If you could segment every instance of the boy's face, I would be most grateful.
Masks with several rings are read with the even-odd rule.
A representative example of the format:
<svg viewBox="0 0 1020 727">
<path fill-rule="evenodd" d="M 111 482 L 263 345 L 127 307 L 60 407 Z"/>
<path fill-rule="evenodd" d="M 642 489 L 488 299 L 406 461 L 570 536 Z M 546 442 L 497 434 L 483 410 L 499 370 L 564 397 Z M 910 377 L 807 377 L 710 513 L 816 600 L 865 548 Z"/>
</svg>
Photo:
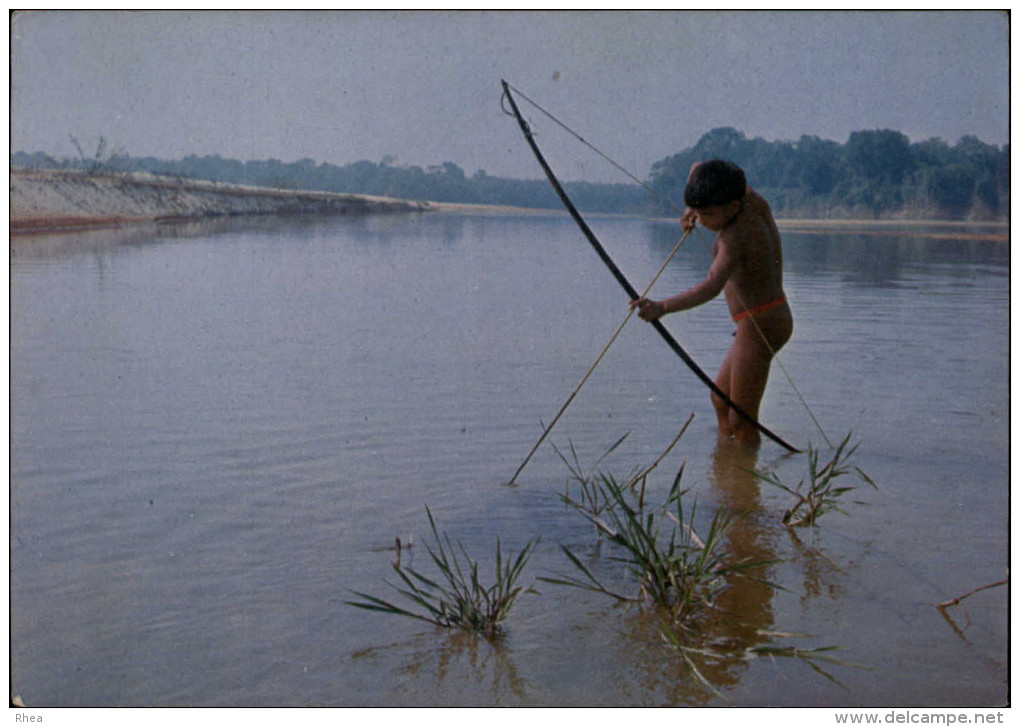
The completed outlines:
<svg viewBox="0 0 1020 727">
<path fill-rule="evenodd" d="M 705 228 L 714 232 L 718 232 L 731 222 L 733 218 L 740 209 L 741 201 L 735 200 L 726 204 L 696 209 L 694 210 L 701 225 Z"/>
</svg>

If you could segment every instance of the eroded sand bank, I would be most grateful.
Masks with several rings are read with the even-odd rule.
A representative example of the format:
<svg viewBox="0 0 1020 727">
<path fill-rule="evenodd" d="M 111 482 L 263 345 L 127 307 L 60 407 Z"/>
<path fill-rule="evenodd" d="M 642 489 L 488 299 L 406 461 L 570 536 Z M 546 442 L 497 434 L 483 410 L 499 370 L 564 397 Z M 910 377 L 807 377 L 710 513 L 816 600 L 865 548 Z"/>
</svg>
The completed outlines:
<svg viewBox="0 0 1020 727">
<path fill-rule="evenodd" d="M 146 174 L 93 174 L 71 170 L 32 170 L 15 168 L 10 171 L 10 232 L 21 233 L 113 226 L 144 222 L 194 219 L 219 216 L 283 214 L 353 214 L 418 212 L 430 209 L 430 203 L 361 195 L 275 189 L 223 184 L 194 180 L 180 180 Z"/>
</svg>

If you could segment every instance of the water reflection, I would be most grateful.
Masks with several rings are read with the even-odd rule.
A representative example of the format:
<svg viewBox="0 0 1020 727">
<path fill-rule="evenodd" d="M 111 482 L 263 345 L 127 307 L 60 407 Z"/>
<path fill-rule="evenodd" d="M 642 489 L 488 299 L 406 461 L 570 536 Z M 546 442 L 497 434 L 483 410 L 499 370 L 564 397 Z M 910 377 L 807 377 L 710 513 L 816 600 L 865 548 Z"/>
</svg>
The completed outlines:
<svg viewBox="0 0 1020 727">
<path fill-rule="evenodd" d="M 743 574 L 727 575 L 725 588 L 718 596 L 715 609 L 700 640 L 703 645 L 720 658 L 692 657 L 703 677 L 717 689 L 736 685 L 746 669 L 750 650 L 767 642 L 774 623 L 772 604 L 774 588 L 764 580 L 768 576 L 766 568 L 758 568 Z M 730 563 L 770 563 L 776 559 L 775 547 L 770 541 L 770 531 L 764 521 L 758 481 L 754 474 L 757 464 L 757 449 L 720 438 L 713 454 L 712 468 L 708 475 L 719 509 L 734 516 L 725 535 L 724 548 Z"/>
<path fill-rule="evenodd" d="M 733 514 L 734 518 L 726 534 L 726 549 L 734 562 L 768 563 L 776 560 L 776 551 L 769 539 L 769 532 L 763 524 L 759 483 L 754 473 L 757 466 L 757 449 L 721 439 L 714 453 L 713 470 L 709 475 L 722 509 Z M 729 626 L 724 643 L 731 650 L 744 651 L 763 642 L 761 633 L 769 630 L 773 625 L 772 600 L 772 587 L 766 583 L 755 579 L 736 576 L 727 579 L 728 588 L 721 593 L 717 604 L 720 612 L 725 615 Z"/>
<path fill-rule="evenodd" d="M 667 614 L 657 610 L 633 612 L 627 620 L 627 635 L 631 650 L 630 657 L 635 660 L 639 676 L 633 701 L 643 704 L 663 704 L 667 706 L 708 706 L 717 696 L 716 685 L 727 679 L 731 684 L 737 678 L 726 675 L 728 671 L 739 667 L 738 660 L 721 664 L 717 658 L 709 659 L 697 653 L 688 654 L 694 660 L 694 666 L 708 681 L 700 680 L 692 670 L 691 662 L 684 658 L 683 652 L 664 643 L 676 629 Z M 715 671 L 706 671 L 706 661 L 711 661 Z M 699 648 L 692 643 L 691 648 Z"/>
<path fill-rule="evenodd" d="M 405 215 L 352 216 L 340 218 L 296 215 L 292 216 L 257 216 L 215 217 L 206 219 L 132 224 L 122 227 L 34 234 L 12 235 L 10 239 L 10 255 L 20 264 L 114 254 L 128 248 L 140 248 L 171 241 L 208 240 L 226 235 L 265 239 L 284 242 L 292 248 L 296 241 L 307 241 L 336 236 L 338 231 L 344 236 L 349 236 L 366 245 L 384 247 L 395 242 L 422 237 L 421 229 Z M 429 232 L 427 236 L 448 243 L 458 242 L 465 235 L 467 218 L 463 216 L 410 213 L 419 223 L 433 227 L 439 232 Z"/>
<path fill-rule="evenodd" d="M 824 596 L 835 599 L 845 595 L 845 588 L 841 578 L 847 573 L 836 562 L 821 550 L 803 542 L 794 528 L 787 528 L 787 532 L 791 541 L 800 557 L 800 562 L 802 569 L 803 602 L 817 597 Z"/>
<path fill-rule="evenodd" d="M 869 286 L 888 286 L 902 280 L 907 271 L 917 265 L 922 267 L 978 263 L 1008 269 L 1010 257 L 1008 236 L 1001 227 L 970 226 L 966 227 L 941 227 L 936 230 L 887 228 L 859 229 L 852 227 L 821 230 L 785 228 L 781 225 L 784 247 L 784 268 L 787 274 L 808 277 L 836 273 L 848 281 Z M 678 227 L 667 223 L 653 223 L 648 226 L 649 244 L 660 258 L 664 258 L 675 245 Z M 704 243 L 711 240 L 711 234 L 701 229 L 682 254 L 695 267 L 707 268 L 711 253 L 709 244 L 696 244 L 699 240 Z"/>
<path fill-rule="evenodd" d="M 763 565 L 746 573 L 729 575 L 711 613 L 694 628 L 683 632 L 660 614 L 658 624 L 638 622 L 633 634 L 647 636 L 655 627 L 674 644 L 669 669 L 648 683 L 662 685 L 673 704 L 704 705 L 739 686 L 755 657 L 763 655 L 794 657 L 808 661 L 815 672 L 837 684 L 838 680 L 814 662 L 816 658 L 824 659 L 823 650 L 816 655 L 812 649 L 777 643 L 784 635 L 775 629 L 773 566 L 780 561 L 776 539 L 779 529 L 789 533 L 803 559 L 805 600 L 825 593 L 836 595 L 841 591 L 831 583 L 831 573 L 843 571 L 820 551 L 804 545 L 791 530 L 777 525 L 774 516 L 762 504 L 760 481 L 756 475 L 758 450 L 731 441 L 720 439 L 714 452 L 708 476 L 718 508 L 734 516 L 726 532 L 724 547 L 729 563 L 759 563 Z"/>
<path fill-rule="evenodd" d="M 673 647 L 663 649 L 661 660 L 644 658 L 639 662 L 644 670 L 644 682 L 651 693 L 662 693 L 669 704 L 704 705 L 711 702 L 726 689 L 737 685 L 746 671 L 752 650 L 769 642 L 774 620 L 772 604 L 773 588 L 766 580 L 766 566 L 728 575 L 712 611 L 689 626 L 677 625 L 664 611 L 654 610 L 636 615 L 630 622 L 629 633 L 636 642 L 654 644 L 665 638 Z M 770 563 L 776 559 L 776 550 L 771 541 L 772 532 L 762 515 L 758 480 L 754 474 L 757 462 L 757 449 L 720 439 L 713 456 L 709 478 L 718 507 L 733 516 L 721 548 L 727 554 L 726 563 Z"/>
<path fill-rule="evenodd" d="M 388 700 L 387 706 L 402 706 L 445 705 L 468 706 L 463 700 L 465 694 L 475 695 L 474 699 L 486 706 L 514 706 L 524 703 L 528 694 L 528 683 L 522 675 L 505 640 L 490 640 L 465 631 L 437 629 L 431 632 L 422 633 L 409 640 L 361 651 L 350 657 L 357 662 L 371 660 L 389 653 L 396 656 L 397 667 L 392 677 L 401 685 L 401 704 Z"/>
</svg>

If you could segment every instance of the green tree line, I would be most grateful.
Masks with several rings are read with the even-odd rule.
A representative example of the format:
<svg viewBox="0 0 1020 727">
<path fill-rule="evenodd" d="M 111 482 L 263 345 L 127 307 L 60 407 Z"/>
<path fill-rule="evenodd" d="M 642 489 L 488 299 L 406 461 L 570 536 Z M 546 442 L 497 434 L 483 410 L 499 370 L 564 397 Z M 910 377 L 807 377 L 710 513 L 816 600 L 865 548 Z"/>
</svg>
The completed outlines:
<svg viewBox="0 0 1020 727">
<path fill-rule="evenodd" d="M 998 219 L 1008 214 L 1010 179 L 1009 144 L 1001 148 L 983 143 L 974 136 L 963 136 L 954 147 L 937 138 L 912 144 L 904 134 L 890 130 L 856 131 L 845 144 L 804 135 L 796 142 L 770 142 L 759 138 L 749 139 L 738 130 L 727 127 L 710 130 L 693 147 L 653 164 L 649 183 L 661 197 L 680 200 L 692 163 L 714 157 L 729 159 L 744 168 L 750 184 L 763 193 L 777 215 L 790 217 L 861 218 Z"/>
<path fill-rule="evenodd" d="M 1009 213 L 1009 145 L 1000 148 L 966 135 L 953 147 L 938 138 L 912 144 L 904 134 L 892 130 L 855 131 L 845 144 L 804 135 L 797 142 L 749 139 L 737 129 L 727 127 L 710 130 L 694 146 L 652 164 L 647 183 L 655 195 L 634 184 L 568 182 L 563 185 L 577 206 L 587 212 L 676 215 L 691 164 L 714 156 L 729 159 L 744 168 L 750 181 L 769 201 L 777 215 L 787 217 L 866 218 L 1001 219 Z M 389 156 L 376 163 L 364 160 L 341 166 L 307 159 L 287 163 L 277 159 L 242 161 L 212 155 L 187 157 L 172 161 L 108 152 L 103 138 L 94 156 L 86 154 L 75 141 L 79 159 L 56 159 L 42 153 L 14 153 L 10 161 L 17 166 L 84 169 L 88 171 L 146 172 L 166 176 L 238 184 L 386 196 L 419 200 L 558 209 L 561 202 L 544 179 L 522 180 L 491 176 L 481 169 L 469 176 L 452 161 L 428 167 L 397 166 Z"/>
</svg>

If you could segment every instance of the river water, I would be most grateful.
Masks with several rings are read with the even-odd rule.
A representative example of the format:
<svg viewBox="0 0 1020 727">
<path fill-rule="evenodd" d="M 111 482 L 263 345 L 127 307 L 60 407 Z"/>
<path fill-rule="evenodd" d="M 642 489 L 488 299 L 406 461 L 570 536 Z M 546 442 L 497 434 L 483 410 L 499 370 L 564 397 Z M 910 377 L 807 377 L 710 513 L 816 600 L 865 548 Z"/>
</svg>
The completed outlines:
<svg viewBox="0 0 1020 727">
<path fill-rule="evenodd" d="M 807 475 L 808 459 L 766 441 L 755 455 L 718 446 L 708 392 L 645 323 L 633 318 L 516 483 L 504 485 L 626 314 L 626 297 L 567 217 L 441 214 L 396 217 L 234 220 L 12 239 L 11 254 L 11 679 L 13 692 L 30 706 L 633 706 L 637 705 L 982 706 L 1001 704 L 1008 685 L 1008 589 L 989 587 L 944 610 L 935 605 L 1004 579 L 1008 562 L 1009 251 L 1004 228 L 898 225 L 834 232 L 785 231 L 786 285 L 797 328 L 772 375 L 760 417 L 781 436 L 826 458 L 845 435 L 859 446 L 851 461 L 873 479 L 811 528 L 786 528 L 781 521 L 791 497 L 746 471 L 770 469 L 791 486 Z M 602 466 L 621 476 L 656 459 L 692 413 L 694 422 L 649 480 L 650 497 L 662 496 L 680 465 L 701 521 L 719 507 L 745 512 L 725 538 L 731 554 L 776 562 L 763 575 L 779 587 L 739 581 L 719 598 L 727 616 L 713 620 L 704 639 L 725 656 L 695 660 L 703 679 L 657 634 L 651 610 L 617 605 L 604 596 L 535 580 L 574 572 L 559 546 L 566 545 L 599 572 L 615 574 L 589 523 L 559 502 L 570 473 L 551 445 L 591 466 L 621 435 L 630 435 Z M 441 529 L 488 569 L 497 541 L 511 552 L 540 537 L 523 579 L 538 591 L 521 596 L 499 644 L 348 606 L 356 590 L 395 601 L 392 543 L 414 539 L 403 560 L 429 575 L 427 505 Z M 595 217 L 590 224 L 638 289 L 646 285 L 679 236 L 675 224 Z M 665 323 L 696 360 L 713 375 L 731 340 L 732 325 L 719 299 Z M 707 269 L 711 237 L 701 230 L 691 236 L 652 293 L 661 297 L 696 283 Z M 856 666 L 761 655 L 750 649 L 821 648 Z"/>
</svg>

